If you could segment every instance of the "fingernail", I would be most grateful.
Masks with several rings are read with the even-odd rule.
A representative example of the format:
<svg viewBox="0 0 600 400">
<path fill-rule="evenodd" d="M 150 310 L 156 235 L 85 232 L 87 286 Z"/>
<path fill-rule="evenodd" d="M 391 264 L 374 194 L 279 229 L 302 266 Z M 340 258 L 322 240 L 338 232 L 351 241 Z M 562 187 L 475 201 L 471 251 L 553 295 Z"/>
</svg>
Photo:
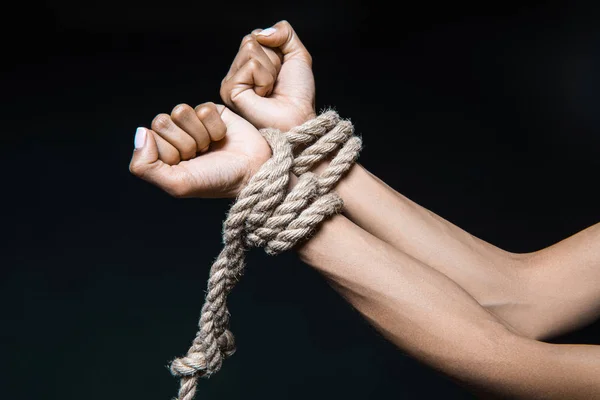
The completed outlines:
<svg viewBox="0 0 600 400">
<path fill-rule="evenodd" d="M 147 134 L 147 130 L 144 128 L 139 127 L 141 128 L 137 128 L 135 136 L 134 143 L 135 149 L 139 149 L 143 147 L 145 143 Z"/>
<path fill-rule="evenodd" d="M 272 28 L 268 28 L 257 33 L 257 35 L 264 36 L 269 36 L 275 32 L 276 30 L 277 29 L 270 27 Z"/>
</svg>

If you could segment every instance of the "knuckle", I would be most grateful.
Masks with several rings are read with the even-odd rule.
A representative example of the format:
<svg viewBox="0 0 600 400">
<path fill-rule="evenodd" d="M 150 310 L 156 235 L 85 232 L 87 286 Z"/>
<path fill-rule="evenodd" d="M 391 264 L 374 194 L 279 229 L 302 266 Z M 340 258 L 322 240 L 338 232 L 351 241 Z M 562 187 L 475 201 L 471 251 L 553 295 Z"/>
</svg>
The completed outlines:
<svg viewBox="0 0 600 400">
<path fill-rule="evenodd" d="M 189 112 L 191 108 L 188 104 L 182 103 L 183 104 L 179 104 L 174 107 L 171 113 L 171 117 L 173 118 L 180 119 L 187 118 L 185 117 L 189 116 Z"/>
<path fill-rule="evenodd" d="M 143 166 L 135 163 L 131 163 L 129 167 L 129 170 L 134 176 L 141 177 L 143 176 L 144 170 Z"/>
<path fill-rule="evenodd" d="M 161 113 L 156 116 L 153 120 L 151 126 L 153 130 L 158 131 L 165 130 L 169 128 L 171 124 L 171 117 L 167 114 Z"/>
<path fill-rule="evenodd" d="M 257 69 L 259 69 L 261 66 L 260 62 L 257 60 L 253 58 L 248 61 L 248 67 L 254 70 Z"/>
<path fill-rule="evenodd" d="M 211 112 L 213 111 L 214 105 L 213 103 L 205 103 L 196 107 L 196 113 L 201 120 L 202 120 L 210 116 Z"/>
<path fill-rule="evenodd" d="M 282 26 L 280 27 L 291 29 L 292 27 L 288 20 L 285 19 L 278 21 L 277 25 Z"/>
<path fill-rule="evenodd" d="M 252 40 L 253 39 L 251 34 L 249 34 L 244 36 L 240 44 L 240 48 L 244 47 L 248 41 Z"/>
<path fill-rule="evenodd" d="M 258 50 L 258 43 L 252 38 L 250 39 L 244 43 L 243 48 L 244 51 L 253 52 L 257 50 Z"/>
</svg>

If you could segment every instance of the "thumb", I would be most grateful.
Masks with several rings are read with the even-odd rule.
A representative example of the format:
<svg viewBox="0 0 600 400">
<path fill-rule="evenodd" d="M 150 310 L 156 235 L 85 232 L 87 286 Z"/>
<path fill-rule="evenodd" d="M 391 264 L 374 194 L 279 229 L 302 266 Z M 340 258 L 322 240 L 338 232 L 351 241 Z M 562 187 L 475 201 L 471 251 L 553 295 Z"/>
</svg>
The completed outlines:
<svg viewBox="0 0 600 400">
<path fill-rule="evenodd" d="M 141 127 L 137 128 L 134 140 L 134 151 L 130 165 L 130 169 L 138 171 L 141 169 L 145 170 L 158 161 L 159 159 L 158 147 L 151 131 L 145 128 Z"/>
<path fill-rule="evenodd" d="M 271 27 L 264 30 L 253 32 L 253 34 L 258 42 L 263 46 L 280 49 L 283 55 L 284 61 L 295 58 L 300 59 L 306 62 L 310 65 L 312 64 L 312 59 L 309 53 L 288 21 L 282 20 Z"/>
<path fill-rule="evenodd" d="M 233 135 L 240 134 L 246 135 L 249 133 L 258 130 L 252 124 L 225 106 L 224 105 L 216 104 L 216 108 L 220 115 L 222 120 L 226 127 L 228 135 L 233 134 Z"/>
<path fill-rule="evenodd" d="M 176 175 L 170 166 L 159 159 L 159 154 L 154 131 L 141 127 L 136 130 L 134 142 L 135 147 L 129 167 L 130 172 L 134 175 L 157 186 L 175 196 L 179 193 L 180 186 Z"/>
<path fill-rule="evenodd" d="M 230 129 L 236 125 L 234 124 L 239 123 L 239 121 L 243 119 L 235 113 L 224 105 L 220 104 L 215 104 L 218 113 L 228 132 L 232 130 Z"/>
</svg>

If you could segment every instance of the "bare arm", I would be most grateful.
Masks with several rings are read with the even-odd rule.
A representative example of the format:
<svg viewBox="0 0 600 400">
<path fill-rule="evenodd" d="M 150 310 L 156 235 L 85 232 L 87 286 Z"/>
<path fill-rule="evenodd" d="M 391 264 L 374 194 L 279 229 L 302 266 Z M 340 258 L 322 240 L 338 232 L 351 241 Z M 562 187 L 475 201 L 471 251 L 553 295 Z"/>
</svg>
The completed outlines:
<svg viewBox="0 0 600 400">
<path fill-rule="evenodd" d="M 529 254 L 526 260 L 528 264 L 530 285 L 535 285 L 536 291 L 531 290 L 538 314 L 537 321 L 541 326 L 545 326 L 548 336 L 589 324 L 600 316 L 600 224 L 596 224 L 555 244 L 544 249 Z"/>
<path fill-rule="evenodd" d="M 380 332 L 393 343 L 421 361 L 440 371 L 477 389 L 515 398 L 576 399 L 588 399 L 600 395 L 600 346 L 553 345 L 523 338 L 485 309 L 461 287 L 441 273 L 368 233 L 340 214 L 323 224 L 315 236 L 297 249 L 301 259 L 321 272 L 338 292 L 348 301 Z"/>
<path fill-rule="evenodd" d="M 373 235 L 437 270 L 456 282 L 488 310 L 511 325 L 522 334 L 531 338 L 542 338 L 570 330 L 588 323 L 600 314 L 600 224 L 551 247 L 531 254 L 516 254 L 501 249 L 474 236 L 400 194 L 369 172 L 361 164 L 356 164 L 335 189 L 345 201 L 344 214 L 355 223 Z M 317 169 L 317 173 L 327 165 L 323 163 Z"/>
<path fill-rule="evenodd" d="M 564 262 L 551 268 L 542 255 L 552 253 L 542 251 L 535 255 L 510 253 L 477 238 L 398 193 L 357 163 L 336 189 L 346 203 L 344 214 L 364 230 L 439 271 L 459 284 L 484 307 L 528 337 L 538 338 L 571 329 L 600 314 L 598 288 L 600 281 L 600 255 L 581 256 L 575 249 L 580 247 L 578 238 L 569 239 L 564 246 Z M 254 31 L 243 39 L 238 52 L 221 87 L 221 95 L 226 104 L 259 128 L 273 127 L 286 131 L 315 116 L 315 84 L 312 72 L 312 58 L 296 33 L 287 21 L 280 21 L 268 29 Z M 555 290 L 565 278 L 565 272 L 569 273 L 569 288 L 582 294 L 574 294 Z M 562 302 L 573 304 L 568 307 L 559 307 L 560 314 L 553 313 L 548 305 Z"/>
</svg>

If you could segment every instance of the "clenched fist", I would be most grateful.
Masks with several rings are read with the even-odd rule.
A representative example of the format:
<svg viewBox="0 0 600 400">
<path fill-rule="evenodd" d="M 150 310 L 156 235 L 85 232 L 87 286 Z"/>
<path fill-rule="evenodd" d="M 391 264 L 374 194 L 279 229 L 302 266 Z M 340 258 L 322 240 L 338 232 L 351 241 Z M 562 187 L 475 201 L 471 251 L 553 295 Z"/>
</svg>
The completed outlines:
<svg viewBox="0 0 600 400">
<path fill-rule="evenodd" d="M 152 129 L 138 128 L 135 139 L 135 148 L 130 164 L 130 171 L 135 175 L 161 188 L 175 197 L 234 198 L 253 175 L 271 156 L 271 149 L 266 141 L 253 125 L 224 106 L 211 103 L 204 103 L 194 109 L 186 104 L 177 105 L 170 114 L 159 114 L 151 124 Z"/>
<path fill-rule="evenodd" d="M 315 85 L 312 69 L 312 58 L 298 37 L 291 25 L 286 21 L 281 21 L 270 28 L 263 30 L 255 30 L 244 38 L 228 73 L 222 81 L 220 93 L 223 100 L 227 105 L 258 128 L 273 127 L 286 131 L 315 117 Z"/>
</svg>

